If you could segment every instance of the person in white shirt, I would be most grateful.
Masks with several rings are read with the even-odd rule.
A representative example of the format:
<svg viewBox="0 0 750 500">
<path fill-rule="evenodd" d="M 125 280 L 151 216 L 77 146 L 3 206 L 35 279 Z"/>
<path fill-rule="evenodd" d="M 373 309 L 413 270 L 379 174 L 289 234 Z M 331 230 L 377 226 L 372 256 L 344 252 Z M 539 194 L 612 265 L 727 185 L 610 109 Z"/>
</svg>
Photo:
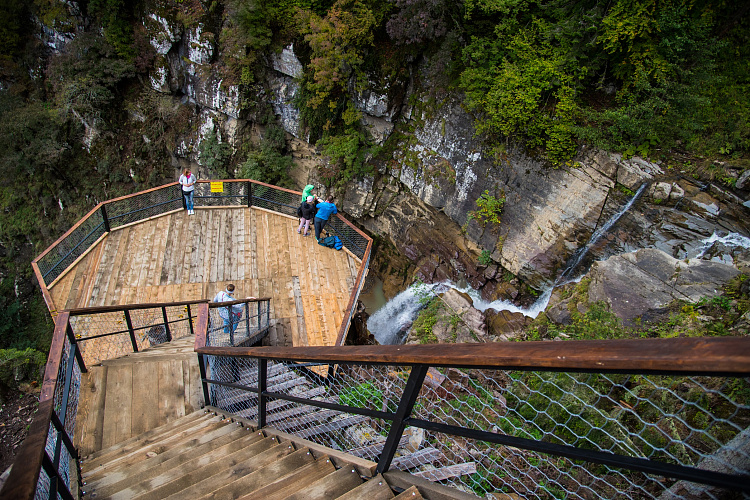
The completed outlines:
<svg viewBox="0 0 750 500">
<path fill-rule="evenodd" d="M 189 215 L 194 215 L 193 203 L 194 185 L 196 181 L 195 176 L 191 172 L 189 168 L 186 168 L 181 176 L 180 175 L 179 182 L 182 187 L 182 192 L 185 199 L 185 204 Z"/>
<path fill-rule="evenodd" d="M 234 332 L 238 323 L 241 319 L 243 308 L 243 304 L 237 304 L 230 306 L 218 308 L 220 317 L 224 320 L 224 333 L 229 334 Z M 213 302 L 227 302 L 236 300 L 233 295 L 235 288 L 233 284 L 228 284 L 225 290 L 221 291 L 214 297 Z"/>
</svg>

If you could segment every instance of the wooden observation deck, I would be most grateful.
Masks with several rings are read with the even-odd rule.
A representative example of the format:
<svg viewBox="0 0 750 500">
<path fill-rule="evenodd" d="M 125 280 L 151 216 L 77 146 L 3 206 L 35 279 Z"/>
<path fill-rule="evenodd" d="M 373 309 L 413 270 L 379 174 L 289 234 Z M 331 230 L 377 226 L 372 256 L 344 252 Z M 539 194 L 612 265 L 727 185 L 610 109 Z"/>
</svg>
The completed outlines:
<svg viewBox="0 0 750 500">
<path fill-rule="evenodd" d="M 365 276 L 371 240 L 339 216 L 336 221 L 340 231 L 358 231 L 359 248 L 366 247 L 365 261 L 348 248 L 338 251 L 318 245 L 313 235 L 305 237 L 297 233 L 298 219 L 294 216 L 300 193 L 248 181 L 224 182 L 228 195 L 211 196 L 208 182 L 200 182 L 196 191 L 195 216 L 181 209 L 179 186 L 171 185 L 106 202 L 92 211 L 80 224 L 101 212 L 105 218 L 118 204 L 128 206 L 118 212 L 124 224 L 111 228 L 96 239 L 89 235 L 93 243 L 74 260 L 65 256 L 71 262 L 47 284 L 37 262 L 50 250 L 35 260 L 35 269 L 50 311 L 89 307 L 211 299 L 230 282 L 236 286 L 235 298 L 269 297 L 272 322 L 267 343 L 282 346 L 328 346 L 343 342 L 343 334 Z M 149 216 L 154 205 L 163 206 L 163 213 Z M 142 212 L 141 219 L 130 222 L 134 211 Z M 50 249 L 63 246 L 63 237 Z M 166 197 L 167 201 L 154 200 L 155 195 Z M 78 225 L 65 235 L 75 233 Z"/>
</svg>

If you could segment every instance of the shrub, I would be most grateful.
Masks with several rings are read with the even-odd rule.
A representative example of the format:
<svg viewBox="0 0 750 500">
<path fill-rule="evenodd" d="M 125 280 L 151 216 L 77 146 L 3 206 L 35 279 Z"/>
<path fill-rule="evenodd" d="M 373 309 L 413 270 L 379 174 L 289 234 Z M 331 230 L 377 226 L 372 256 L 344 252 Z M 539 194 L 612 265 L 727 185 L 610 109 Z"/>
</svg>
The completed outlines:
<svg viewBox="0 0 750 500">
<path fill-rule="evenodd" d="M 232 153 L 232 149 L 229 144 L 220 142 L 215 131 L 211 131 L 200 143 L 199 148 L 199 159 L 200 163 L 208 168 L 211 175 L 216 178 L 223 179 L 228 178 L 228 163 Z"/>
<path fill-rule="evenodd" d="M 490 195 L 489 191 L 485 189 L 485 192 L 476 200 L 477 210 L 469 212 L 468 219 L 476 220 L 484 227 L 488 222 L 499 225 L 501 222 L 501 217 L 505 200 L 504 192 L 498 197 Z"/>
</svg>

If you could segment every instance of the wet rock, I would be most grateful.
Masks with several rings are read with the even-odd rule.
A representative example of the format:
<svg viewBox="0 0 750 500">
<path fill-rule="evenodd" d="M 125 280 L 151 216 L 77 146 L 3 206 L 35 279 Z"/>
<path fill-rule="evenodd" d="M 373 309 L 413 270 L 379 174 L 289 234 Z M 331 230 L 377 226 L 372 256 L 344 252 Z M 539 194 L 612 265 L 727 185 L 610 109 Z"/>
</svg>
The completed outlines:
<svg viewBox="0 0 750 500">
<path fill-rule="evenodd" d="M 750 169 L 747 170 L 746 170 L 741 174 L 740 174 L 734 186 L 738 189 L 746 189 L 748 186 L 748 180 L 750 180 Z"/>
<path fill-rule="evenodd" d="M 271 57 L 272 67 L 277 71 L 287 76 L 297 79 L 301 78 L 303 75 L 303 68 L 301 63 L 294 52 L 294 48 L 293 44 L 291 44 L 284 48 L 280 54 L 274 53 Z"/>
<path fill-rule="evenodd" d="M 696 302 L 704 297 L 711 297 L 720 294 L 722 286 L 740 273 L 732 266 L 721 263 L 695 259 L 686 262 L 673 258 L 665 253 L 655 249 L 642 249 L 635 252 L 617 256 L 595 263 L 588 275 L 591 280 L 588 293 L 588 302 L 605 302 L 613 312 L 628 324 L 635 318 L 664 307 L 674 300 L 682 300 Z"/>
<path fill-rule="evenodd" d="M 489 333 L 497 336 L 504 340 L 521 335 L 532 319 L 520 313 L 516 313 L 507 311 L 496 311 L 491 308 L 484 312 Z"/>
</svg>

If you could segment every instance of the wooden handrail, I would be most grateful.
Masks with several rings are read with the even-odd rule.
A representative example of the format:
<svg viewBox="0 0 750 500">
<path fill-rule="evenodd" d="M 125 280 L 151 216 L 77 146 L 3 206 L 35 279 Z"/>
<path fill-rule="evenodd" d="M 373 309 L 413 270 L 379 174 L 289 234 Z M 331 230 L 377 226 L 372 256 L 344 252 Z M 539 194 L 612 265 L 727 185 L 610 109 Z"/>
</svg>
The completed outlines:
<svg viewBox="0 0 750 500">
<path fill-rule="evenodd" d="M 705 337 L 699 338 L 645 339 L 516 342 L 453 344 L 317 347 L 208 347 L 196 345 L 196 351 L 200 354 L 308 362 L 448 366 L 471 368 L 549 371 L 580 371 L 598 373 L 654 373 L 750 376 L 750 337 Z"/>
<path fill-rule="evenodd" d="M 18 452 L 14 461 L 14 465 L 4 487 L 0 493 L 1 498 L 34 498 L 37 483 L 42 465 L 48 433 L 54 407 L 54 401 L 55 389 L 58 382 L 57 378 L 64 351 L 69 315 L 68 311 L 62 311 L 55 319 L 55 327 L 40 394 L 40 403 L 36 414 L 30 426 L 27 436 Z"/>
<path fill-rule="evenodd" d="M 238 304 L 243 303 L 257 302 L 264 301 L 269 301 L 272 299 L 269 297 L 265 297 L 261 298 L 252 298 L 240 299 L 232 301 L 216 302 L 208 302 L 209 308 L 213 308 L 224 307 Z"/>
<path fill-rule="evenodd" d="M 173 307 L 185 305 L 189 305 L 209 302 L 209 299 L 199 299 L 197 300 L 174 302 L 148 303 L 126 305 L 99 306 L 83 308 L 78 308 L 67 310 L 71 316 L 75 316 L 108 312 L 115 312 L 119 311 L 144 309 L 166 307 Z"/>
</svg>

